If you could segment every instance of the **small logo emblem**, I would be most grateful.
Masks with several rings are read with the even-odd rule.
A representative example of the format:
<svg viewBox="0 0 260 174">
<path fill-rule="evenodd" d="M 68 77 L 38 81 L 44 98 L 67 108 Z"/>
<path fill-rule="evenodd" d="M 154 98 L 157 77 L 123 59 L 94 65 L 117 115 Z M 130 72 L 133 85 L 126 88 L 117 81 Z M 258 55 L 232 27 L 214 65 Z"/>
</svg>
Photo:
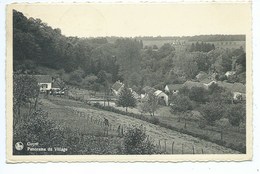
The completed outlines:
<svg viewBox="0 0 260 174">
<path fill-rule="evenodd" d="M 21 151 L 24 147 L 23 143 L 21 142 L 17 142 L 15 145 L 15 149 L 19 151 Z"/>
</svg>

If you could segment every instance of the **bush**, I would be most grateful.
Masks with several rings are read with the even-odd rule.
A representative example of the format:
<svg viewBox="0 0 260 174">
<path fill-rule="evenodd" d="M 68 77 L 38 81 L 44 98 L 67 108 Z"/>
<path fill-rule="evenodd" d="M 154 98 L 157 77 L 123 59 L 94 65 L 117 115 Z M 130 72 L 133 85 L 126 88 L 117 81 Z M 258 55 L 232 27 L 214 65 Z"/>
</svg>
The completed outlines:
<svg viewBox="0 0 260 174">
<path fill-rule="evenodd" d="M 244 104 L 234 104 L 236 105 L 231 105 L 231 108 L 228 113 L 228 117 L 230 124 L 234 126 L 238 126 L 243 122 L 245 122 L 246 118 L 246 109 Z"/>
<path fill-rule="evenodd" d="M 205 103 L 208 99 L 208 92 L 205 88 L 201 87 L 192 87 L 190 90 L 189 94 L 189 98 L 194 101 L 201 103 Z"/>
<path fill-rule="evenodd" d="M 152 117 L 150 120 L 151 123 L 157 125 L 160 123 L 159 119 L 155 117 Z"/>
<path fill-rule="evenodd" d="M 223 116 L 225 113 L 224 106 L 220 105 L 222 104 L 216 103 L 210 102 L 212 103 L 208 103 L 201 106 L 200 109 L 199 109 L 202 115 L 207 122 L 208 124 L 212 125 L 214 124 L 216 120 L 218 120 L 223 117 Z"/>
<path fill-rule="evenodd" d="M 13 139 L 14 143 L 19 142 L 37 142 L 39 143 L 41 147 L 62 147 L 66 146 L 66 142 L 64 136 L 65 136 L 63 130 L 62 126 L 59 125 L 54 122 L 48 118 L 48 114 L 42 110 L 37 110 L 37 111 L 33 113 L 27 121 L 25 121 L 21 122 L 14 127 Z M 18 151 L 14 150 L 15 155 L 16 154 L 43 154 L 47 152 L 32 152 L 26 151 L 26 149 L 23 150 L 25 151 Z M 55 153 L 59 155 L 59 152 Z"/>
<path fill-rule="evenodd" d="M 143 130 L 138 128 L 132 128 L 127 131 L 124 137 L 124 153 L 127 154 L 152 154 L 156 153 L 155 146 L 149 141 L 147 136 Z"/>
</svg>

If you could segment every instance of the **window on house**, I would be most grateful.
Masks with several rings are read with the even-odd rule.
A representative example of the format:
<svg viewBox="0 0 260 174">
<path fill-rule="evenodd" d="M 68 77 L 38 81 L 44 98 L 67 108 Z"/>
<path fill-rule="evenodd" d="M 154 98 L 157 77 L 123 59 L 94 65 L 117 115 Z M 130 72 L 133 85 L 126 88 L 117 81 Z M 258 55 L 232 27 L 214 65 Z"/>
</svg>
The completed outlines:
<svg viewBox="0 0 260 174">
<path fill-rule="evenodd" d="M 41 87 L 43 88 L 47 88 L 49 86 L 46 84 L 42 84 Z"/>
</svg>

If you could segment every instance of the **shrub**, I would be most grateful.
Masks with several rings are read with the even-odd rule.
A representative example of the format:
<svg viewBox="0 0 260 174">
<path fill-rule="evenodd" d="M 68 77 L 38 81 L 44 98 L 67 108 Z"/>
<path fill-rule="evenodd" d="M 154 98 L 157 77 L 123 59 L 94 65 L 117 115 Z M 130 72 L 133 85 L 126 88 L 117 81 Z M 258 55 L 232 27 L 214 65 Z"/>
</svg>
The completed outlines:
<svg viewBox="0 0 260 174">
<path fill-rule="evenodd" d="M 48 117 L 47 113 L 42 110 L 37 110 L 37 111 L 33 113 L 27 121 L 25 121 L 21 122 L 14 127 L 13 139 L 14 143 L 19 142 L 39 142 L 42 148 L 43 147 L 63 147 L 66 143 L 63 132 L 63 128 L 59 125 L 55 124 L 55 122 L 51 121 Z M 24 151 L 18 151 L 14 150 L 15 155 L 16 154 L 32 154 L 30 153 L 36 154 L 34 153 L 38 154 L 47 153 L 45 152 L 32 152 L 26 151 L 24 148 Z"/>
<path fill-rule="evenodd" d="M 194 101 L 202 103 L 205 103 L 208 99 L 208 92 L 205 88 L 201 87 L 192 87 L 190 90 L 189 94 L 189 98 Z"/>
<path fill-rule="evenodd" d="M 143 130 L 138 128 L 132 128 L 127 131 L 124 137 L 124 153 L 127 154 L 152 154 L 156 153 L 155 146 L 148 140 L 147 136 Z"/>
<path fill-rule="evenodd" d="M 159 119 L 155 117 L 152 117 L 150 120 L 151 123 L 157 125 L 160 123 Z"/>
<path fill-rule="evenodd" d="M 245 105 L 241 104 L 234 104 L 236 105 L 231 105 L 231 109 L 228 112 L 228 117 L 230 124 L 234 126 L 238 126 L 243 122 L 245 122 L 246 116 L 246 110 Z"/>
<path fill-rule="evenodd" d="M 223 116 L 225 113 L 224 107 L 220 104 L 216 103 L 211 102 L 213 103 L 208 103 L 201 106 L 200 109 L 199 109 L 202 115 L 207 122 L 208 124 L 212 125 L 214 124 L 216 120 L 218 120 L 223 117 Z"/>
</svg>

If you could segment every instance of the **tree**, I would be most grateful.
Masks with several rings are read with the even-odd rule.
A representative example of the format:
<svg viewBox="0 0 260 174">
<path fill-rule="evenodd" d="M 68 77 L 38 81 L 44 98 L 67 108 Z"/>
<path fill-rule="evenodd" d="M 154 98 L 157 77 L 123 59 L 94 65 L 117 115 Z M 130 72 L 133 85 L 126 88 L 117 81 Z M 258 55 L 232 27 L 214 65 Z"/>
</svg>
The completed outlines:
<svg viewBox="0 0 260 174">
<path fill-rule="evenodd" d="M 190 90 L 187 86 L 184 86 L 179 89 L 179 94 L 186 96 L 189 96 Z"/>
<path fill-rule="evenodd" d="M 228 117 L 230 124 L 234 126 L 238 126 L 243 122 L 245 122 L 246 118 L 246 108 L 244 104 L 234 104 L 233 106 L 232 104 L 228 112 Z"/>
<path fill-rule="evenodd" d="M 208 124 L 212 125 L 214 124 L 216 120 L 218 120 L 224 116 L 225 112 L 225 107 L 222 105 L 218 103 L 212 102 L 211 103 L 207 103 L 201 106 L 200 109 L 199 109 L 202 115 L 207 122 Z"/>
<path fill-rule="evenodd" d="M 157 110 L 159 105 L 158 104 L 158 100 L 157 95 L 156 97 L 153 93 L 149 93 L 147 97 L 147 100 L 143 103 L 141 105 L 141 111 L 145 113 L 148 113 L 146 112 L 150 113 L 151 116 L 154 116 L 155 111 Z"/>
<path fill-rule="evenodd" d="M 216 93 L 220 93 L 225 90 L 224 89 L 224 88 L 220 86 L 216 83 L 212 83 L 208 88 L 209 95 L 210 94 Z"/>
<path fill-rule="evenodd" d="M 186 78 L 191 79 L 193 79 L 198 73 L 198 67 L 196 62 L 192 54 L 190 53 L 179 53 L 181 54 L 176 54 L 175 68 L 176 67 L 177 67 L 182 70 L 183 73 L 185 74 Z"/>
<path fill-rule="evenodd" d="M 187 111 L 191 111 L 192 109 L 192 103 L 189 98 L 189 97 L 182 95 L 178 95 L 176 96 L 172 99 L 171 108 L 171 112 L 184 115 L 185 116 L 185 120 L 186 120 L 186 116 L 185 115 Z M 179 114 L 179 122 L 181 118 L 181 117 Z"/>
<path fill-rule="evenodd" d="M 15 123 L 24 118 L 21 118 L 21 106 L 26 105 L 24 104 L 29 104 L 29 116 L 31 112 L 31 111 L 36 109 L 38 101 L 39 92 L 40 88 L 39 88 L 37 80 L 32 76 L 26 75 L 22 75 L 14 74 L 13 79 L 13 96 L 14 116 L 14 123 Z"/>
<path fill-rule="evenodd" d="M 133 94 L 130 89 L 125 86 L 122 90 L 119 95 L 118 104 L 117 102 L 118 106 L 122 106 L 122 107 L 126 108 L 126 112 L 127 112 L 127 108 L 130 107 L 135 107 L 136 105 L 136 100 L 133 95 Z"/>
<path fill-rule="evenodd" d="M 202 71 L 207 72 L 210 67 L 210 64 L 209 59 L 206 53 L 199 52 L 195 52 L 197 53 L 194 53 L 195 56 L 195 60 L 197 64 L 199 72 L 200 71 Z"/>
<path fill-rule="evenodd" d="M 119 74 L 123 76 L 124 80 L 127 82 L 129 82 L 129 75 L 133 73 L 134 72 L 140 72 L 140 64 L 141 58 L 140 53 L 141 47 L 140 49 L 140 44 L 138 41 L 131 39 L 117 39 L 115 43 L 115 45 L 117 49 L 117 59 L 118 63 L 120 66 L 119 70 Z"/>
<path fill-rule="evenodd" d="M 231 104 L 233 100 L 233 95 L 230 91 L 224 90 L 220 92 L 215 92 L 209 96 L 209 100 L 212 102 L 222 104 Z"/>
<path fill-rule="evenodd" d="M 70 74 L 70 80 L 69 78 L 70 82 L 71 83 L 77 85 L 79 85 L 82 81 L 82 77 L 84 73 L 84 71 L 80 68 L 74 71 Z"/>
<path fill-rule="evenodd" d="M 223 133 L 224 129 L 230 126 L 229 120 L 226 118 L 222 118 L 218 120 L 217 120 L 215 124 L 220 128 L 220 132 L 219 130 L 220 134 L 221 138 L 220 138 L 222 142 L 223 140 Z"/>
<path fill-rule="evenodd" d="M 206 89 L 202 87 L 192 87 L 190 90 L 189 94 L 189 98 L 194 101 L 202 103 L 205 103 L 208 99 L 208 93 Z"/>
<path fill-rule="evenodd" d="M 125 154 L 152 154 L 156 152 L 155 150 L 155 146 L 149 141 L 148 137 L 142 129 L 138 128 L 132 128 L 127 131 L 125 136 L 124 139 L 124 146 Z"/>
</svg>

